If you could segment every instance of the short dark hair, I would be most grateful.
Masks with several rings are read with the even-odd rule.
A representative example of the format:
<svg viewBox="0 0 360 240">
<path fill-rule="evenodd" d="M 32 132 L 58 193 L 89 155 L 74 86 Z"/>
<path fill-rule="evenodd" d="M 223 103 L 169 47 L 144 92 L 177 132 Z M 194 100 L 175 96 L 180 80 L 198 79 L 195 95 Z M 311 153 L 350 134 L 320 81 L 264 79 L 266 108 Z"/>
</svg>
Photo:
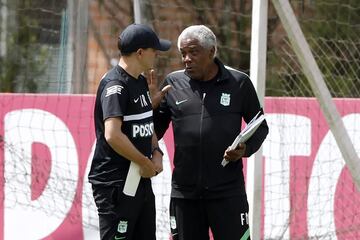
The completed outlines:
<svg viewBox="0 0 360 240">
<path fill-rule="evenodd" d="M 128 53 L 127 52 L 123 52 L 121 49 L 121 40 L 119 35 L 118 39 L 117 46 L 120 52 L 120 55 L 123 56 L 128 56 L 132 54 L 132 52 Z"/>
</svg>

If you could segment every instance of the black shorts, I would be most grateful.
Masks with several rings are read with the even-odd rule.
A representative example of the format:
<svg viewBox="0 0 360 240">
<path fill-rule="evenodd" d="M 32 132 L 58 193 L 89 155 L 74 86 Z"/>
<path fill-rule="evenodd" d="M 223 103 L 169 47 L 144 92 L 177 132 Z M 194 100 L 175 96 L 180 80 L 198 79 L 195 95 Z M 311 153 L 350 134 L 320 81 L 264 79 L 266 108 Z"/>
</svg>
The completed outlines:
<svg viewBox="0 0 360 240">
<path fill-rule="evenodd" d="M 246 196 L 233 196 L 235 197 L 216 199 L 187 199 L 171 198 L 170 205 L 170 226 L 173 240 L 209 240 L 209 227 L 213 235 L 214 240 L 250 240 L 250 232 L 248 222 L 248 211 L 249 209 Z"/>
<path fill-rule="evenodd" d="M 93 194 L 98 211 L 99 219 L 100 236 L 102 240 L 116 239 L 137 240 L 155 240 L 155 230 L 156 228 L 155 223 L 156 219 L 155 206 L 155 200 L 150 181 L 140 183 L 135 197 L 127 196 L 122 191 L 124 187 L 115 187 L 93 186 Z"/>
</svg>

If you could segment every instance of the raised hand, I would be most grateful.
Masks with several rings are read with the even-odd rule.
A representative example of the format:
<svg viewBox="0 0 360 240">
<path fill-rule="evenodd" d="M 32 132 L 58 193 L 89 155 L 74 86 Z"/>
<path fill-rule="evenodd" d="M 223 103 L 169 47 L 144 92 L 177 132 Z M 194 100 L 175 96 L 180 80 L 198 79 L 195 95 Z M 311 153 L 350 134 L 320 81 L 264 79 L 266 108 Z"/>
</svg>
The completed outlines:
<svg viewBox="0 0 360 240">
<path fill-rule="evenodd" d="M 152 104 L 153 109 L 157 108 L 159 105 L 162 99 L 165 95 L 166 93 L 171 87 L 172 86 L 168 85 L 164 87 L 160 90 L 158 88 L 158 83 L 156 75 L 154 69 L 151 69 L 146 73 L 147 81 L 150 93 Z"/>
</svg>

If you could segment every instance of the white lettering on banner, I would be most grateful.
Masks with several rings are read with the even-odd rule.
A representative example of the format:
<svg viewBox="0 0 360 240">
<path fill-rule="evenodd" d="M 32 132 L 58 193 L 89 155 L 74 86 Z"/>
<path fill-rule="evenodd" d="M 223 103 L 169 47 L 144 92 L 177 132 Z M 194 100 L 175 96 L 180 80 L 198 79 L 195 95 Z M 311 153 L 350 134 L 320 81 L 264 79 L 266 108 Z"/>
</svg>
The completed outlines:
<svg viewBox="0 0 360 240">
<path fill-rule="evenodd" d="M 309 185 L 308 202 L 308 213 L 307 218 L 309 236 L 313 237 L 317 236 L 321 237 L 326 236 L 330 233 L 336 233 L 334 210 L 335 194 L 338 181 L 345 164 L 344 160 L 335 140 L 333 135 L 330 130 L 322 141 L 314 162 Z M 360 130 L 360 114 L 351 114 L 344 117 L 343 118 L 344 125 L 356 150 L 358 155 L 360 155 L 360 134 L 358 134 Z"/>
<path fill-rule="evenodd" d="M 91 185 L 88 180 L 88 176 L 90 169 L 94 152 L 95 151 L 96 141 L 92 148 L 88 158 L 86 169 L 84 175 L 83 181 L 82 202 L 82 226 L 83 230 L 84 240 L 99 240 L 99 222 L 97 210 L 93 197 Z"/>
<path fill-rule="evenodd" d="M 289 227 L 284 231 L 284 226 L 288 226 L 288 220 L 290 216 L 290 164 L 289 165 L 290 156 L 309 156 L 311 152 L 311 120 L 306 117 L 290 114 L 266 114 L 266 119 L 269 125 L 269 133 L 264 143 L 263 153 L 265 157 L 265 178 L 264 182 L 265 196 L 264 202 L 265 206 L 264 233 L 264 239 L 281 239 L 279 238 L 290 239 Z M 279 208 L 274 208 L 274 206 L 279 206 Z"/>
<path fill-rule="evenodd" d="M 4 145 L 5 156 L 4 165 L 5 186 L 4 209 L 4 240 L 23 239 L 43 239 L 54 231 L 61 225 L 72 206 L 76 191 L 78 179 L 78 160 L 76 146 L 71 134 L 65 123 L 52 114 L 41 110 L 33 109 L 25 109 L 9 112 L 5 115 L 4 124 L 5 140 L 7 144 Z M 31 200 L 31 148 L 33 142 L 39 142 L 45 144 L 49 149 L 51 153 L 51 171 L 45 188 L 40 196 L 35 200 Z"/>
</svg>

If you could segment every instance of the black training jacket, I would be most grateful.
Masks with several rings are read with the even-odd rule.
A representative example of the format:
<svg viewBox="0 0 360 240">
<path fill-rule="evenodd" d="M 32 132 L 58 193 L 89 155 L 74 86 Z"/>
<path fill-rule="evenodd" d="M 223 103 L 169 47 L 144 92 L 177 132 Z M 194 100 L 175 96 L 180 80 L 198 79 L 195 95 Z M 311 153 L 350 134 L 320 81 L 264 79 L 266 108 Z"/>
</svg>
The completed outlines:
<svg viewBox="0 0 360 240">
<path fill-rule="evenodd" d="M 244 181 L 242 161 L 232 162 L 223 167 L 221 163 L 225 151 L 231 144 L 240 131 L 242 120 L 248 122 L 262 109 L 255 90 L 248 76 L 242 72 L 226 67 L 216 58 L 215 62 L 219 65 L 219 72 L 216 78 L 206 82 L 194 80 L 185 74 L 184 70 L 171 73 L 166 77 L 162 86 L 168 85 L 172 86 L 158 108 L 154 110 L 154 127 L 159 140 L 163 136 L 172 120 L 175 150 L 174 157 L 174 167 L 172 179 L 172 189 L 171 196 L 178 198 L 218 198 L 246 194 Z M 257 151 L 263 142 L 268 132 L 268 127 L 265 120 L 252 137 L 248 140 L 246 150 L 246 158 Z"/>
</svg>

